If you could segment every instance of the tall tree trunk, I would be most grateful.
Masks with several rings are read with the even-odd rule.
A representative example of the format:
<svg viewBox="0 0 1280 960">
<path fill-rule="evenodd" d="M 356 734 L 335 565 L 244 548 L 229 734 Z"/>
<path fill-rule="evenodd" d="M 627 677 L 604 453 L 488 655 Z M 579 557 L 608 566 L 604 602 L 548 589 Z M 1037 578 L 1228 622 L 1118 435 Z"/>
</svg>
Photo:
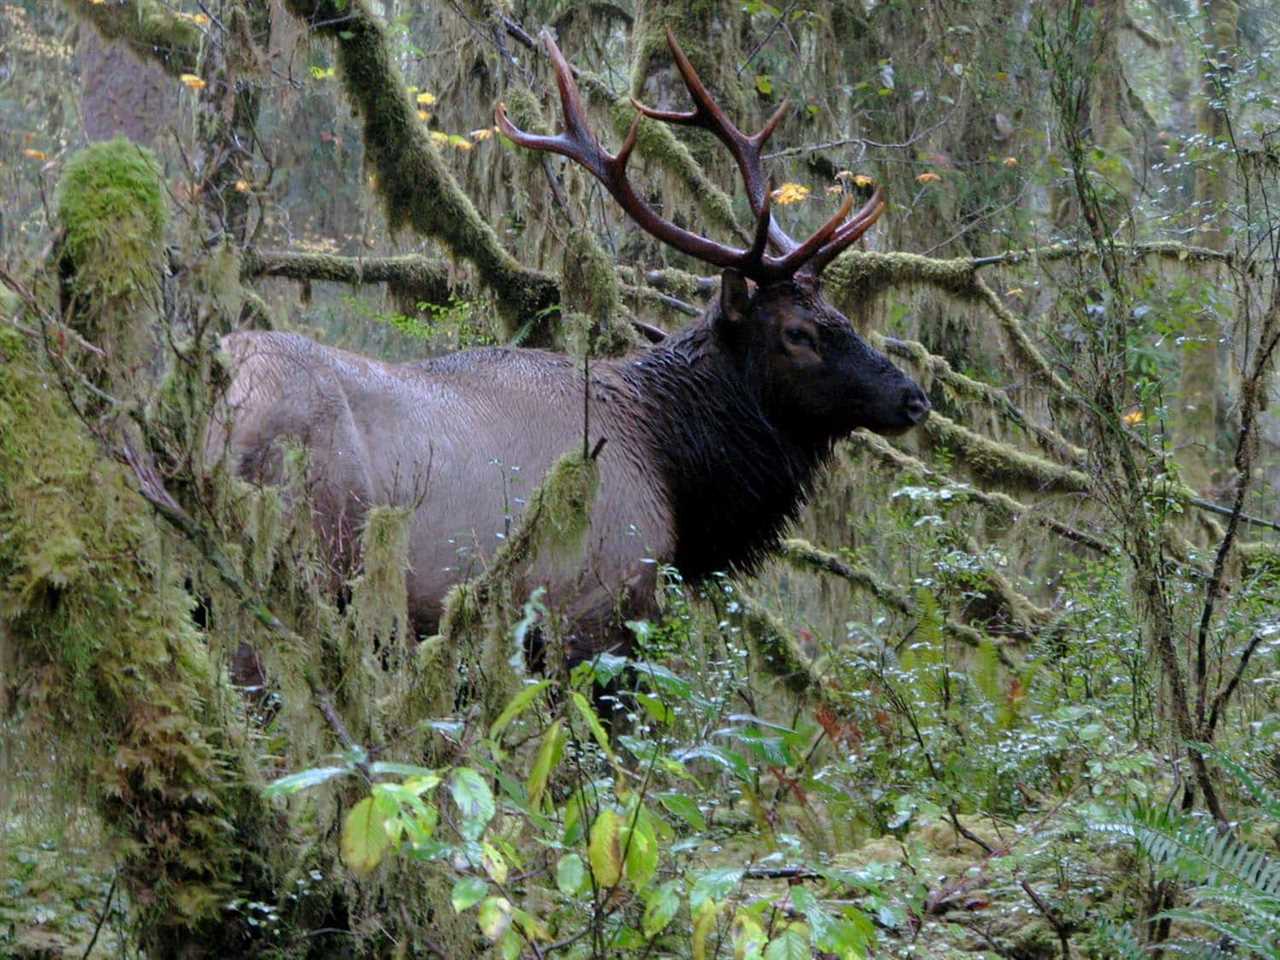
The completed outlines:
<svg viewBox="0 0 1280 960">
<path fill-rule="evenodd" d="M 1224 371 L 1229 350 L 1223 342 L 1227 320 L 1212 304 L 1196 314 L 1186 336 L 1182 353 L 1181 390 L 1177 411 L 1179 459 L 1190 485 L 1210 494 L 1215 480 L 1213 464 L 1223 459 L 1217 455 L 1218 439 L 1225 414 Z M 1204 0 L 1202 50 L 1207 62 L 1201 64 L 1202 85 L 1197 112 L 1198 133 L 1209 146 L 1227 138 L 1226 86 L 1230 81 L 1239 20 L 1238 0 Z M 1229 217 L 1228 202 L 1230 186 L 1229 165 L 1216 156 L 1196 167 L 1194 206 L 1201 220 L 1193 242 L 1215 250 L 1227 250 Z"/>
</svg>

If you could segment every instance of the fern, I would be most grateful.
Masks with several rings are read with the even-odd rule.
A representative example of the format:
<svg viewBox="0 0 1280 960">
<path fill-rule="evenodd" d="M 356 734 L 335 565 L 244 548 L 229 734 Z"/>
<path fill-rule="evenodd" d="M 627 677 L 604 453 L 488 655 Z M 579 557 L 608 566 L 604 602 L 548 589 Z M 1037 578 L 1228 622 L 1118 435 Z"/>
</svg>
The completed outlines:
<svg viewBox="0 0 1280 960">
<path fill-rule="evenodd" d="M 1172 941 L 1165 946 L 1179 956 L 1213 958 L 1225 956 L 1280 959 L 1280 862 L 1203 819 L 1148 806 L 1135 806 L 1114 819 L 1090 824 L 1098 832 L 1133 840 L 1142 854 L 1172 877 L 1191 889 L 1191 905 L 1164 911 L 1161 915 L 1196 933 Z M 1109 938 L 1108 943 L 1115 949 L 1117 942 Z M 1241 770 L 1227 767 L 1239 777 Z M 1128 956 L 1126 952 L 1116 949 L 1117 955 Z"/>
</svg>

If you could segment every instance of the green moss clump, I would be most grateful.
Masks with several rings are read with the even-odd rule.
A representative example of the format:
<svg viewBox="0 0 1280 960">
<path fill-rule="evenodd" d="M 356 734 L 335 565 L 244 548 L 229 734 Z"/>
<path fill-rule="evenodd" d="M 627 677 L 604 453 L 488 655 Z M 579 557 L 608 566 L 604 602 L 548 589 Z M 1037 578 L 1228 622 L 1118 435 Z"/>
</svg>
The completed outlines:
<svg viewBox="0 0 1280 960">
<path fill-rule="evenodd" d="M 157 258 L 168 220 L 163 174 L 152 151 L 119 137 L 84 148 L 71 158 L 58 185 L 57 218 L 65 233 L 64 250 L 74 265 L 78 293 L 111 298 L 139 290 L 153 291 L 158 283 Z"/>
</svg>

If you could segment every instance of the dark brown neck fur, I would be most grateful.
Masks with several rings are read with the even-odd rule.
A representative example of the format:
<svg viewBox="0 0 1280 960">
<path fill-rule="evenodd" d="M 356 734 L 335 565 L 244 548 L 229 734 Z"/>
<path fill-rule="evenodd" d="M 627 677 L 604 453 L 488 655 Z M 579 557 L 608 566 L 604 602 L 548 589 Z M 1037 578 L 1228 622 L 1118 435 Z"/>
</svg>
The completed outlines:
<svg viewBox="0 0 1280 960">
<path fill-rule="evenodd" d="M 831 438 L 796 438 L 783 433 L 765 412 L 760 364 L 748 361 L 741 373 L 714 340 L 710 317 L 626 365 L 623 376 L 636 387 L 645 408 L 640 421 L 669 496 L 676 544 L 674 563 L 686 579 L 696 582 L 718 571 L 750 572 L 776 544 L 787 523 L 796 517 L 811 491 L 815 472 L 831 453 Z"/>
</svg>

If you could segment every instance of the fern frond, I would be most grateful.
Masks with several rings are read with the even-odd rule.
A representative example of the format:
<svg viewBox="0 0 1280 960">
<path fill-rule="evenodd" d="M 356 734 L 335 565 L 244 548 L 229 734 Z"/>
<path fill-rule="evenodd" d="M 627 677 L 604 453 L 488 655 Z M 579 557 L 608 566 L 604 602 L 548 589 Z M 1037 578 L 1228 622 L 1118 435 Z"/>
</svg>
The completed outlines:
<svg viewBox="0 0 1280 960">
<path fill-rule="evenodd" d="M 1135 806 L 1115 821 L 1090 825 L 1101 832 L 1130 837 L 1150 859 L 1171 869 L 1185 881 L 1220 888 L 1228 886 L 1241 888 L 1237 892 L 1255 897 L 1280 898 L 1280 862 L 1269 858 L 1266 853 L 1240 842 L 1236 837 L 1198 819 L 1156 808 Z"/>
<path fill-rule="evenodd" d="M 1096 943 L 1101 949 L 1097 955 L 1119 960 L 1150 960 L 1149 954 L 1139 943 L 1130 929 L 1103 918 L 1095 929 Z"/>
</svg>

